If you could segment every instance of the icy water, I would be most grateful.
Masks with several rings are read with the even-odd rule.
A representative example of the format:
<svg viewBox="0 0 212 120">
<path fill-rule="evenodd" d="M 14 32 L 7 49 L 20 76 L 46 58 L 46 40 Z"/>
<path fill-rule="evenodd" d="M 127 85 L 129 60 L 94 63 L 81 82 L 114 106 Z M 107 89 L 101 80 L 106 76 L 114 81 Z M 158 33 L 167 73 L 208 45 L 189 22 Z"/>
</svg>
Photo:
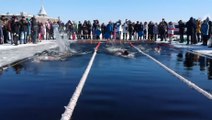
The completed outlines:
<svg viewBox="0 0 212 120">
<path fill-rule="evenodd" d="M 97 55 L 73 115 L 72 120 L 157 120 L 212 120 L 211 113 L 212 101 L 203 96 L 183 83 L 151 60 L 137 52 L 127 45 L 118 46 L 126 49 L 135 54 L 134 58 L 126 58 L 109 53 L 105 50 L 106 45 L 103 45 Z M 82 54 L 74 55 L 64 60 L 50 61 L 27 61 L 10 68 L 3 72 L 0 77 L 0 120 L 59 120 L 64 110 L 63 106 L 67 105 L 92 55 L 92 51 L 95 45 L 74 45 L 71 47 Z M 209 92 L 212 92 L 212 86 L 210 61 L 187 53 L 183 50 L 176 50 L 162 45 L 160 53 L 154 50 L 157 45 L 136 45 L 152 56 L 177 72 Z"/>
</svg>

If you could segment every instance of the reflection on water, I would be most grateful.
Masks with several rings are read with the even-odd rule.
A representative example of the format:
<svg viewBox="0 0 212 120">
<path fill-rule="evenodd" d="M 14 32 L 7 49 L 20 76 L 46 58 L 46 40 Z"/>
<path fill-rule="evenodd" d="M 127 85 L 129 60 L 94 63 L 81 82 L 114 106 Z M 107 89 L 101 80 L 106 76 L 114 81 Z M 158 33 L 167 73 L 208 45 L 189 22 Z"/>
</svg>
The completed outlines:
<svg viewBox="0 0 212 120">
<path fill-rule="evenodd" d="M 209 59 L 209 63 L 208 72 L 208 79 L 211 80 L 212 80 L 212 59 Z"/>
<path fill-rule="evenodd" d="M 178 53 L 177 57 L 177 61 L 183 61 L 183 53 L 181 52 L 179 53 Z"/>
<path fill-rule="evenodd" d="M 190 52 L 186 52 L 185 55 L 184 63 L 184 67 L 188 70 L 192 70 L 193 67 L 198 65 L 199 66 L 199 70 L 202 71 L 208 70 L 208 79 L 211 80 L 212 80 L 212 59 L 208 58 L 210 57 L 195 54 Z M 180 53 L 178 53 L 177 57 L 178 61 L 181 61 L 183 59 L 183 55 L 180 51 Z"/>
<path fill-rule="evenodd" d="M 18 64 L 13 66 L 12 66 L 16 73 L 16 74 L 20 74 L 21 70 L 22 72 L 23 66 L 22 64 Z"/>
<path fill-rule="evenodd" d="M 201 71 L 207 70 L 205 69 L 206 67 L 206 61 L 207 59 L 205 57 L 199 56 L 199 60 L 200 70 Z"/>
<path fill-rule="evenodd" d="M 187 52 L 185 55 L 184 66 L 188 68 L 188 69 L 193 67 L 194 63 L 193 65 L 194 59 L 194 54 Z"/>
</svg>

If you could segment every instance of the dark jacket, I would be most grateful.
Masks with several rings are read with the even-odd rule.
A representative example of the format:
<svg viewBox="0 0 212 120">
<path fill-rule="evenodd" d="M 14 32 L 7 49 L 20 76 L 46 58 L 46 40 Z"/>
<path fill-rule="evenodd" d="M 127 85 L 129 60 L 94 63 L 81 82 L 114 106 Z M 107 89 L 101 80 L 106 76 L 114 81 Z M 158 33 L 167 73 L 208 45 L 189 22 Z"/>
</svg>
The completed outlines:
<svg viewBox="0 0 212 120">
<path fill-rule="evenodd" d="M 194 34 L 195 30 L 195 23 L 192 17 L 186 24 L 187 30 L 187 34 L 190 35 Z"/>
<path fill-rule="evenodd" d="M 179 32 L 180 34 L 184 34 L 185 28 L 185 24 L 182 22 L 178 22 L 179 26 Z"/>
<path fill-rule="evenodd" d="M 33 17 L 31 20 L 31 26 L 32 32 L 37 32 L 38 30 L 38 22 L 37 24 L 36 18 Z"/>
<path fill-rule="evenodd" d="M 22 19 L 21 21 L 20 19 L 20 31 L 22 31 L 27 32 L 28 28 L 28 22 L 27 21 Z"/>
<path fill-rule="evenodd" d="M 212 21 L 209 21 L 209 35 L 212 35 Z"/>
<path fill-rule="evenodd" d="M 12 30 L 12 34 L 13 33 L 19 34 L 20 30 L 20 22 L 18 21 L 13 20 L 11 26 Z"/>
<path fill-rule="evenodd" d="M 158 29 L 160 34 L 164 34 L 167 30 L 167 26 L 168 26 L 166 22 L 164 21 L 165 22 L 160 22 L 160 25 L 159 23 Z"/>
</svg>

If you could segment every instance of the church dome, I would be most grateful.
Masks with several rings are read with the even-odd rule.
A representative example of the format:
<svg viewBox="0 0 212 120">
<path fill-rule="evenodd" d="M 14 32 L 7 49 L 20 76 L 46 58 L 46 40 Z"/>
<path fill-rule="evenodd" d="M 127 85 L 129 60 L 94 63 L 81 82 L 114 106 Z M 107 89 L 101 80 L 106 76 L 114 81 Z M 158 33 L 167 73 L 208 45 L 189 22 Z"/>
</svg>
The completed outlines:
<svg viewBox="0 0 212 120">
<path fill-rule="evenodd" d="M 47 14 L 46 10 L 45 10 L 43 5 L 42 5 L 40 10 L 38 14 L 40 16 L 47 16 Z"/>
</svg>

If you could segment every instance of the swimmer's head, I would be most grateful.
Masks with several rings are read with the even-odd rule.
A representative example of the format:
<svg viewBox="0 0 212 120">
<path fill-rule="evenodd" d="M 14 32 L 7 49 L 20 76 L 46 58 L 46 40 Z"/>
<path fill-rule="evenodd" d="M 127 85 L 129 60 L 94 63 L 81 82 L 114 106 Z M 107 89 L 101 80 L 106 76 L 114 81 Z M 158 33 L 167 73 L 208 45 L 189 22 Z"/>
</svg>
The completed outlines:
<svg viewBox="0 0 212 120">
<path fill-rule="evenodd" d="M 125 56 L 129 55 L 129 53 L 126 49 L 122 54 L 123 55 L 127 55 Z"/>
</svg>

